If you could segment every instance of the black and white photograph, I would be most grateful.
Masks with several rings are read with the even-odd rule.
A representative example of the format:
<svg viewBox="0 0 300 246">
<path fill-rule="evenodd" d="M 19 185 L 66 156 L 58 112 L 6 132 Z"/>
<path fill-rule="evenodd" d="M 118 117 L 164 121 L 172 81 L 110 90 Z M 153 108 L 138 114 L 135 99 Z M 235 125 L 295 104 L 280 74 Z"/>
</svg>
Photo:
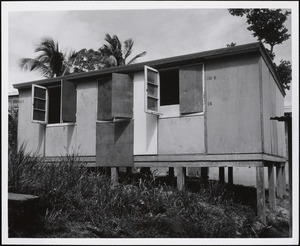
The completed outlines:
<svg viewBox="0 0 300 246">
<path fill-rule="evenodd" d="M 2 244 L 127 245 L 245 245 L 249 244 L 286 245 L 298 245 L 299 240 L 299 1 L 245 1 L 241 2 L 219 1 L 47 1 L 25 2 L 2 1 L 1 39 L 2 149 Z"/>
</svg>

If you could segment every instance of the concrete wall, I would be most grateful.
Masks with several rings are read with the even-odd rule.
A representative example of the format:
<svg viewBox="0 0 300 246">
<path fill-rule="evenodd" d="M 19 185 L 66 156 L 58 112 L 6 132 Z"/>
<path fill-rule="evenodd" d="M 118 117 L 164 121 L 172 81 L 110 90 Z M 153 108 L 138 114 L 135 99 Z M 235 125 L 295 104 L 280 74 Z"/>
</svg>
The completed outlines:
<svg viewBox="0 0 300 246">
<path fill-rule="evenodd" d="M 250 55 L 244 56 L 240 56 L 207 61 L 205 65 L 205 80 L 207 96 L 207 149 L 207 153 L 211 154 L 230 153 L 257 153 L 262 151 L 261 125 L 260 114 L 260 94 L 258 54 Z"/>
<path fill-rule="evenodd" d="M 134 73 L 134 155 L 138 155 L 157 154 L 157 115 L 153 115 L 151 114 L 145 113 L 144 108 L 144 72 Z"/>
</svg>

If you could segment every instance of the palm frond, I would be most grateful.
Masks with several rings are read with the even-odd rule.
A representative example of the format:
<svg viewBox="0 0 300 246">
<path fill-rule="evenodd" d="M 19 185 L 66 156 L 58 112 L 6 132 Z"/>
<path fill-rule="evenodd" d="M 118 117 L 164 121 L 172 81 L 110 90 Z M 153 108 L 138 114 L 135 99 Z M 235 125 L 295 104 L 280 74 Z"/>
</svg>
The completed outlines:
<svg viewBox="0 0 300 246">
<path fill-rule="evenodd" d="M 105 56 L 113 55 L 114 54 L 113 49 L 110 45 L 108 45 L 105 44 L 98 50 Z"/>
<path fill-rule="evenodd" d="M 48 67 L 41 62 L 35 59 L 27 58 L 23 58 L 19 60 L 19 65 L 21 68 L 22 69 L 26 71 L 34 71 L 36 70 L 40 72 L 43 76 L 48 77 L 50 75 L 50 71 Z"/>
<path fill-rule="evenodd" d="M 119 50 L 123 49 L 122 48 L 122 45 L 117 35 L 114 35 L 113 37 L 114 43 L 114 47 Z"/>
<path fill-rule="evenodd" d="M 137 55 L 128 62 L 127 65 L 134 63 L 136 59 L 137 59 L 146 55 L 148 53 L 145 51 Z"/>
<path fill-rule="evenodd" d="M 70 74 L 70 69 L 73 65 L 78 55 L 78 52 L 74 51 L 76 50 L 71 50 L 68 55 L 66 54 L 63 55 L 65 59 L 63 60 L 63 64 L 62 69 L 63 71 L 61 75 L 63 76 L 67 74 Z"/>
<path fill-rule="evenodd" d="M 113 38 L 107 33 L 106 35 L 105 33 L 105 38 L 104 39 L 107 43 L 112 44 L 113 42 Z"/>
<path fill-rule="evenodd" d="M 35 58 L 35 59 L 43 63 L 49 63 L 50 61 L 51 56 L 50 58 L 47 54 L 43 53 L 39 55 Z"/>
<path fill-rule="evenodd" d="M 127 39 L 129 40 L 125 40 L 124 43 L 124 50 L 123 52 L 124 58 L 125 61 L 127 57 L 130 56 L 131 52 L 132 54 L 132 48 L 134 43 L 133 39 Z"/>
<path fill-rule="evenodd" d="M 76 58 L 78 53 L 79 52 L 77 52 L 74 50 L 72 50 L 69 54 L 67 60 L 72 60 Z"/>
<path fill-rule="evenodd" d="M 52 38 L 47 36 L 43 36 L 39 44 L 37 44 L 37 46 L 34 51 L 37 53 L 38 52 L 42 52 L 48 56 L 49 57 L 56 51 L 58 51 L 59 50 L 55 48 L 58 48 L 58 43 L 55 43 L 55 42 Z"/>
</svg>

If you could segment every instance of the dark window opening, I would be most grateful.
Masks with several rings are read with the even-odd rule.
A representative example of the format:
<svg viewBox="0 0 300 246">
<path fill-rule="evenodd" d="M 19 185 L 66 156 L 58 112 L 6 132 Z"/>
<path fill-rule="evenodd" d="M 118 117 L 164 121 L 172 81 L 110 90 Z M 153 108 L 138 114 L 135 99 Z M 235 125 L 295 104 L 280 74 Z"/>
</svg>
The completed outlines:
<svg viewBox="0 0 300 246">
<path fill-rule="evenodd" d="M 160 74 L 160 105 L 162 106 L 179 104 L 179 70 L 177 69 L 171 69 L 173 70 L 161 71 Z"/>
<path fill-rule="evenodd" d="M 60 123 L 61 105 L 61 86 L 57 86 L 57 87 L 48 88 L 49 106 L 48 122 L 49 124 L 54 123 Z"/>
</svg>

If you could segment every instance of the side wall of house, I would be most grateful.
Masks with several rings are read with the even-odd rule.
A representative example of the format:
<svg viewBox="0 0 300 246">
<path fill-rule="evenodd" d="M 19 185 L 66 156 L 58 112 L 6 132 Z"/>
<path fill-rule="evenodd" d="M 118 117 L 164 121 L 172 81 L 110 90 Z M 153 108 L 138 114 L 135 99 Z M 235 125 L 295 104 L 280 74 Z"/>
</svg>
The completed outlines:
<svg viewBox="0 0 300 246">
<path fill-rule="evenodd" d="M 18 148 L 20 149 L 21 146 L 23 146 L 26 154 L 27 153 L 35 154 L 43 157 L 44 153 L 44 137 L 45 125 L 37 124 L 31 122 L 31 106 L 32 104 L 31 89 L 24 89 L 19 91 L 19 100 L 18 123 Z"/>
<path fill-rule="evenodd" d="M 206 62 L 206 72 L 205 76 L 207 95 L 207 109 L 206 113 L 207 117 L 207 154 L 235 153 L 262 153 L 262 147 L 260 101 L 259 66 L 259 54 L 247 54 L 247 55 L 210 60 Z"/>
<path fill-rule="evenodd" d="M 284 122 L 279 122 L 276 120 L 270 120 L 271 117 L 282 116 L 284 115 L 284 98 L 273 77 L 268 67 L 263 58 L 261 58 L 261 69 L 262 91 L 262 95 L 263 127 L 263 147 L 264 153 L 280 156 L 286 156 L 286 147 L 284 131 Z"/>
</svg>

